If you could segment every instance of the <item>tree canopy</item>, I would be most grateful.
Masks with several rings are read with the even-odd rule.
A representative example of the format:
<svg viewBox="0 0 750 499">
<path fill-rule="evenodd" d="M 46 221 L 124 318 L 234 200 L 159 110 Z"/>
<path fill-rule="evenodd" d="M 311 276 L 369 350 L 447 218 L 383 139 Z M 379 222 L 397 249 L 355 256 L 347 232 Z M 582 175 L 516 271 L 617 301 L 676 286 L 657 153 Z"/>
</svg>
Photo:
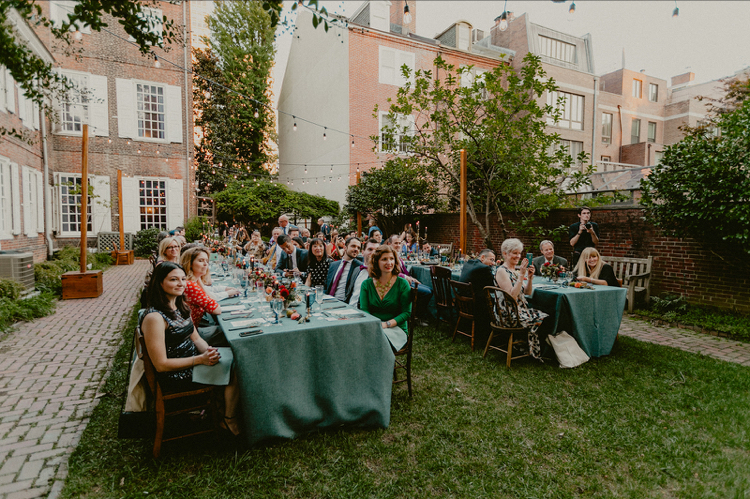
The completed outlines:
<svg viewBox="0 0 750 499">
<path fill-rule="evenodd" d="M 687 136 L 682 140 L 666 149 L 661 163 L 653 168 L 649 176 L 642 181 L 642 203 L 646 209 L 648 219 L 666 232 L 681 237 L 691 237 L 699 241 L 721 244 L 746 254 L 750 254 L 750 132 L 750 100 L 745 100 L 732 111 L 720 114 L 710 123 L 718 129 L 719 133 L 708 133 L 702 128 L 690 129 Z"/>
<path fill-rule="evenodd" d="M 276 139 L 274 115 L 270 105 L 270 73 L 275 55 L 274 30 L 269 13 L 257 2 L 238 2 L 224 1 L 218 2 L 213 14 L 207 19 L 212 35 L 207 41 L 209 50 L 195 50 L 194 107 L 197 111 L 196 124 L 202 131 L 200 143 L 196 147 L 199 188 L 205 192 L 214 192 L 222 189 L 229 180 L 268 174 L 269 165 L 275 158 L 271 151 L 271 145 Z"/>
<path fill-rule="evenodd" d="M 545 93 L 558 90 L 554 80 L 547 77 L 537 56 L 528 53 L 518 71 L 504 62 L 488 72 L 478 72 L 471 66 L 457 68 L 439 57 L 434 60 L 435 73 L 429 70 L 418 70 L 412 75 L 407 67 L 402 68 L 404 79 L 411 82 L 399 89 L 397 97 L 388 108 L 390 125 L 381 130 L 381 136 L 372 138 L 383 148 L 401 150 L 400 161 L 405 168 L 420 168 L 455 209 L 460 199 L 460 149 L 467 151 L 467 215 L 477 227 L 487 246 L 492 248 L 490 219 L 493 213 L 498 217 L 503 235 L 507 237 L 503 212 L 513 212 L 529 216 L 539 216 L 558 204 L 568 189 L 575 189 L 587 182 L 589 169 L 584 167 L 585 153 L 573 159 L 567 150 L 559 146 L 559 135 L 547 132 L 547 119 L 559 120 L 562 101 L 556 106 L 539 104 Z"/>
</svg>

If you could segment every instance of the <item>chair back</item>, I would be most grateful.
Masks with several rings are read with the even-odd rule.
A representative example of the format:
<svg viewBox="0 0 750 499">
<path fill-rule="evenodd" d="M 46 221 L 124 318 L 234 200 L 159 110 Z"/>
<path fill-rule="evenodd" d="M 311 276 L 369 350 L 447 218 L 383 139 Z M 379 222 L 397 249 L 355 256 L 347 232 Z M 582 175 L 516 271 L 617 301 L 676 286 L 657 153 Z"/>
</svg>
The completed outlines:
<svg viewBox="0 0 750 499">
<path fill-rule="evenodd" d="M 465 283 L 458 281 L 450 280 L 450 284 L 454 291 L 455 295 L 454 299 L 460 316 L 474 317 L 474 309 L 475 297 L 472 285 L 469 283 Z"/>
<path fill-rule="evenodd" d="M 437 306 L 452 307 L 453 305 L 453 300 L 450 283 L 451 279 L 451 272 L 449 268 L 438 266 L 431 266 L 430 269 L 433 293 L 435 300 Z"/>
<path fill-rule="evenodd" d="M 145 340 L 140 326 L 137 326 L 135 332 L 135 347 L 137 355 L 143 362 L 146 379 L 150 390 L 153 395 L 157 394 L 156 377 L 156 371 L 147 351 Z"/>
<path fill-rule="evenodd" d="M 408 336 L 407 345 L 411 345 L 411 340 L 414 333 L 414 329 L 416 325 L 416 303 L 418 295 L 418 290 L 415 284 L 411 286 L 410 295 L 409 299 L 412 306 L 410 315 L 407 321 L 408 332 Z"/>
<path fill-rule="evenodd" d="M 491 321 L 494 326 L 505 329 L 518 328 L 522 327 L 520 320 L 517 302 L 509 293 L 497 287 L 487 286 L 485 288 L 488 310 L 490 314 Z"/>
</svg>

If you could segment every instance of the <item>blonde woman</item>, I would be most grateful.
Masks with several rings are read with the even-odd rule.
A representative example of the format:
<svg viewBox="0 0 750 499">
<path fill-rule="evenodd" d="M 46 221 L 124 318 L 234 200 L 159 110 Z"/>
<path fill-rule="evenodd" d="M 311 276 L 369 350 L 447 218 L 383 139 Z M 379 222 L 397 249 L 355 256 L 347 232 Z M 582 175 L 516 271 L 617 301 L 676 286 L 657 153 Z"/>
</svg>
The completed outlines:
<svg viewBox="0 0 750 499">
<path fill-rule="evenodd" d="M 180 262 L 180 252 L 182 245 L 178 238 L 176 236 L 172 237 L 166 237 L 159 243 L 158 252 L 158 257 L 157 262 L 168 261 L 179 264 Z"/>
<path fill-rule="evenodd" d="M 620 287 L 620 284 L 611 266 L 603 261 L 595 248 L 590 247 L 583 250 L 574 271 L 577 275 L 576 279 L 579 281 L 599 285 L 604 285 L 616 287 Z"/>
</svg>

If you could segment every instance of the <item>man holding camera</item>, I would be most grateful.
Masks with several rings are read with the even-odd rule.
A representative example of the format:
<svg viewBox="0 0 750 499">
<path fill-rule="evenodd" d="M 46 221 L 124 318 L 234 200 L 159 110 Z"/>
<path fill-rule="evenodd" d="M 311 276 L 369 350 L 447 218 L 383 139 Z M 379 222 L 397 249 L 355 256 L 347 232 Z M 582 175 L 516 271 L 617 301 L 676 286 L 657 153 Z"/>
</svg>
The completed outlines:
<svg viewBox="0 0 750 499">
<path fill-rule="evenodd" d="M 569 241 L 574 250 L 572 265 L 574 267 L 577 263 L 581 253 L 586 247 L 596 247 L 599 241 L 599 229 L 596 223 L 590 221 L 591 215 L 591 209 L 585 206 L 581 206 L 578 211 L 579 222 L 572 224 L 569 228 Z"/>
</svg>

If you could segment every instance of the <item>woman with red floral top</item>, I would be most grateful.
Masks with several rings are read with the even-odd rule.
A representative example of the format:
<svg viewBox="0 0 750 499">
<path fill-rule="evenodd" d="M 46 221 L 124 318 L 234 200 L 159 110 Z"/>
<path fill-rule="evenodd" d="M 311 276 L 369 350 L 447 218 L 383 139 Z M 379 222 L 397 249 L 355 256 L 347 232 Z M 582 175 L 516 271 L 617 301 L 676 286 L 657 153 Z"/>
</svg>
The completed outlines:
<svg viewBox="0 0 750 499">
<path fill-rule="evenodd" d="M 185 295 L 191 310 L 191 317 L 195 325 L 199 324 L 205 312 L 214 315 L 221 315 L 221 308 L 214 296 L 206 287 L 210 287 L 209 256 L 208 250 L 204 247 L 195 247 L 188 250 L 182 255 L 181 263 L 187 274 L 187 279 Z M 227 288 L 227 296 L 239 296 L 239 290 Z"/>
</svg>

